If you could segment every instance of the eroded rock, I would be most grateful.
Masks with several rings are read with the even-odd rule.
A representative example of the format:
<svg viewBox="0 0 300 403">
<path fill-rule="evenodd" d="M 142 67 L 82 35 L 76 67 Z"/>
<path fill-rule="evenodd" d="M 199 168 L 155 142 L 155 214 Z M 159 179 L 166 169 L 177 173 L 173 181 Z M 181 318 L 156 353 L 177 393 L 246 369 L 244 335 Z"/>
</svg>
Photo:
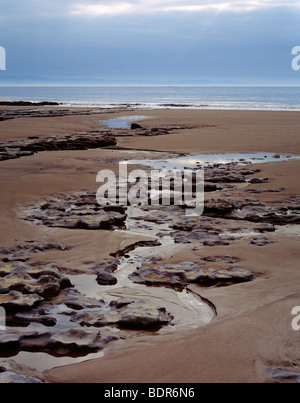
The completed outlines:
<svg viewBox="0 0 300 403">
<path fill-rule="evenodd" d="M 296 383 L 300 383 L 300 372 L 296 372 L 292 371 L 292 368 L 288 367 L 275 367 L 271 368 L 267 368 L 266 370 L 269 374 L 271 378 L 272 378 L 278 382 Z"/>
<path fill-rule="evenodd" d="M 44 376 L 37 371 L 22 364 L 18 363 L 13 360 L 0 360 L 0 383 L 46 383 Z"/>
<path fill-rule="evenodd" d="M 33 222 L 33 223 L 45 225 L 51 227 L 60 227 L 74 229 L 96 230 L 105 229 L 123 228 L 125 224 L 124 223 L 127 217 L 125 207 L 117 206 L 103 206 L 102 208 L 98 205 L 95 194 L 89 193 L 83 195 L 63 196 L 58 197 L 31 209 L 29 214 L 23 219 Z"/>
<path fill-rule="evenodd" d="M 22 261 L 26 261 L 33 254 L 38 253 L 49 250 L 58 250 L 63 251 L 69 248 L 64 245 L 50 242 L 41 244 L 34 241 L 28 241 L 27 244 L 23 244 L 12 247 L 0 247 L 0 254 L 7 256 L 1 260 L 6 262 L 15 260 Z"/>
<path fill-rule="evenodd" d="M 67 307 L 72 309 L 75 310 L 79 310 L 91 308 L 101 307 L 105 304 L 104 300 L 91 298 L 81 294 L 80 292 L 75 289 L 68 289 L 64 294 L 64 303 Z"/>
<path fill-rule="evenodd" d="M 10 293 L 4 294 L 0 294 L 0 304 L 4 309 L 12 311 L 16 311 L 25 309 L 25 310 L 33 308 L 37 306 L 40 302 L 44 301 L 44 298 L 36 294 L 24 294 L 18 291 L 12 291 L 12 290 L 8 292 Z"/>
<path fill-rule="evenodd" d="M 258 246 L 263 246 L 267 244 L 273 243 L 275 242 L 271 241 L 264 237 L 256 237 L 251 240 L 251 244 Z"/>
<path fill-rule="evenodd" d="M 61 330 L 55 329 L 56 330 L 41 331 L 23 332 L 7 331 L 0 334 L 0 350 L 19 350 L 26 351 L 55 352 L 57 354 L 64 355 L 70 353 L 79 353 L 96 351 L 102 348 L 103 344 L 107 342 L 107 339 L 102 339 L 99 331 L 92 330 L 72 329 Z"/>
<path fill-rule="evenodd" d="M 166 312 L 166 309 L 162 307 L 158 307 L 146 301 L 141 300 L 135 301 L 126 301 L 122 300 L 112 302 L 103 307 L 76 312 L 71 315 L 71 321 L 78 323 L 82 326 L 86 326 L 101 327 L 109 325 L 116 325 L 120 327 L 135 328 L 145 329 L 162 326 L 170 323 L 173 318 L 173 316 Z"/>
<path fill-rule="evenodd" d="M 20 262 L 14 262 L 10 263 L 4 263 L 0 264 L 0 275 L 1 279 L 0 286 L 0 294 L 8 294 L 12 291 L 17 291 L 23 294 L 35 294 L 45 299 L 48 299 L 58 294 L 61 289 L 72 286 L 69 280 L 63 276 L 59 268 L 54 265 L 50 264 L 43 266 L 32 266 L 26 263 Z M 25 304 L 29 304 L 27 300 Z M 19 304 L 21 300 L 19 297 Z"/>
<path fill-rule="evenodd" d="M 115 146 L 117 143 L 116 139 L 113 134 L 107 131 L 89 131 L 80 133 L 76 133 L 68 135 L 61 135 L 46 137 L 31 137 L 27 139 L 21 139 L 12 141 L 5 143 L 0 143 L 0 160 L 4 160 L 18 158 L 32 155 L 35 153 L 43 151 L 72 150 L 84 150 L 111 146 Z"/>
<path fill-rule="evenodd" d="M 55 326 L 57 322 L 56 318 L 50 315 L 50 312 L 46 309 L 45 309 L 41 307 L 27 312 L 18 312 L 7 321 L 8 325 L 28 325 L 32 323 L 39 323 L 45 326 L 50 327 Z"/>
<path fill-rule="evenodd" d="M 214 269 L 210 268 L 204 269 L 203 266 L 193 262 L 182 262 L 182 263 L 151 268 L 152 267 L 141 268 L 132 273 L 129 277 L 133 282 L 141 284 L 167 286 L 184 286 L 190 283 L 209 284 L 224 283 L 228 282 L 233 283 L 249 281 L 254 280 L 254 275 L 249 271 L 236 266 L 225 269 Z"/>
<path fill-rule="evenodd" d="M 216 217 L 220 217 L 233 220 L 242 220 L 254 222 L 267 223 L 277 225 L 295 224 L 300 223 L 300 211 L 299 204 L 293 201 L 288 202 L 284 205 L 280 203 L 271 206 L 265 205 L 261 202 L 248 200 L 244 201 L 236 201 L 225 199 L 213 199 L 205 201 L 203 216 Z"/>
</svg>

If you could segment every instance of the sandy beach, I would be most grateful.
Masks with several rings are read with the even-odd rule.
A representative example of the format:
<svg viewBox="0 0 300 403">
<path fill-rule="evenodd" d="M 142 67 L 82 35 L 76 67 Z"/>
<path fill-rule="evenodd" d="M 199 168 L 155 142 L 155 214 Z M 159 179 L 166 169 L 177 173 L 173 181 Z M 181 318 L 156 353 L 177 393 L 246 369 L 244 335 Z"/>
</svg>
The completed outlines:
<svg viewBox="0 0 300 403">
<path fill-rule="evenodd" d="M 4 143 L 69 136 L 68 141 L 77 133 L 88 133 L 92 137 L 98 131 L 106 131 L 105 136 L 114 136 L 118 144 L 84 149 L 59 149 L 36 151 L 31 154 L 0 161 L 0 179 L 1 193 L 0 204 L 1 230 L 0 234 L 2 266 L 20 261 L 16 251 L 22 252 L 23 263 L 35 266 L 53 264 L 76 285 L 76 276 L 92 275 L 94 267 L 111 263 L 113 255 L 123 259 L 131 251 L 130 259 L 135 259 L 135 253 L 141 253 L 141 265 L 147 263 L 147 269 L 192 262 L 207 269 L 222 270 L 237 267 L 252 274 L 251 281 L 234 281 L 223 284 L 221 280 L 204 284 L 191 281 L 183 287 L 211 312 L 208 323 L 192 323 L 199 313 L 184 310 L 172 285 L 162 286 L 156 284 L 132 289 L 128 278 L 123 285 L 114 284 L 111 292 L 108 285 L 97 291 L 98 284 L 94 281 L 94 295 L 109 301 L 113 298 L 152 298 L 178 320 L 178 329 L 168 331 L 168 324 L 157 330 L 134 330 L 118 328 L 117 337 L 111 342 L 108 336 L 101 357 L 61 366 L 54 364 L 39 371 L 46 382 L 59 383 L 249 383 L 294 382 L 300 379 L 300 332 L 292 328 L 292 308 L 300 305 L 299 239 L 300 159 L 290 157 L 300 155 L 300 112 L 195 110 L 181 109 L 160 109 L 156 110 L 135 110 L 56 116 L 29 116 L 0 121 L 0 142 Z M 221 178 L 215 191 L 205 192 L 205 199 L 212 211 L 187 223 L 176 209 L 169 213 L 167 208 L 146 211 L 153 226 L 143 233 L 121 227 L 95 230 L 47 225 L 43 214 L 48 207 L 38 214 L 34 209 L 55 199 L 56 206 L 72 194 L 95 195 L 97 190 L 96 176 L 99 170 L 108 169 L 118 173 L 118 162 L 130 159 L 163 159 L 177 155 L 197 155 L 212 153 L 269 153 L 274 156 L 270 162 L 255 160 L 250 164 L 230 165 L 230 175 L 243 175 L 239 181 L 224 182 Z M 155 227 L 168 231 L 176 240 L 169 252 L 158 250 L 160 260 L 151 259 L 151 245 L 143 248 L 145 253 L 130 247 L 138 242 L 153 241 L 157 238 Z M 108 129 L 104 120 L 137 115 L 144 117 L 138 121 L 144 131 L 126 129 Z M 0 359 L 18 361 L 16 353 L 28 349 L 19 347 L 10 355 L 11 346 L 0 340 Z M 47 300 L 47 304 L 63 304 L 68 291 L 67 287 Z M 23 247 L 40 244 L 65 245 L 60 249 L 49 247 L 34 253 Z M 188 243 L 184 239 L 200 228 L 203 232 Z M 2 106 L 0 110 L 30 109 L 34 108 Z M 131 224 L 149 225 L 147 221 L 140 218 Z M 21 327 L 8 327 L 8 331 L 17 332 L 22 333 Z M 96 329 L 92 324 L 81 328 L 91 330 Z M 44 106 L 38 110 L 60 110 Z M 23 219 L 35 214 L 37 219 Z M 237 217 L 244 209 L 248 214 Z M 0 284 L 7 277 L 0 275 Z M 281 161 L 277 155 L 288 157 Z M 220 201 L 221 207 L 214 204 L 216 200 Z M 229 202 L 236 207 L 227 208 Z"/>
</svg>

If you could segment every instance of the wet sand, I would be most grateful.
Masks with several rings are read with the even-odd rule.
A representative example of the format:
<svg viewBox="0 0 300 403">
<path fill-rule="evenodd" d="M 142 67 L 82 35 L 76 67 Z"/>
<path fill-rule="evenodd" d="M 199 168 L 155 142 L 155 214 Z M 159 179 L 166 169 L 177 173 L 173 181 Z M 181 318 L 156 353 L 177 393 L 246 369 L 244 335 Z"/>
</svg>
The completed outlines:
<svg viewBox="0 0 300 403">
<path fill-rule="evenodd" d="M 241 266 L 251 270 L 256 276 L 254 281 L 223 287 L 201 287 L 191 283 L 188 288 L 215 306 L 216 314 L 209 324 L 197 328 L 153 335 L 147 333 L 110 343 L 103 357 L 45 371 L 45 375 L 50 382 L 147 382 L 199 383 L 206 382 L 275 382 L 267 370 L 284 367 L 300 374 L 300 359 L 299 352 L 300 332 L 292 329 L 292 307 L 300 305 L 299 240 L 299 224 L 291 230 L 268 233 L 268 239 L 274 241 L 261 247 L 250 245 L 248 237 L 242 237 L 228 246 L 205 246 L 193 251 L 187 246 L 176 251 L 164 262 L 175 263 L 188 260 L 197 261 L 203 256 L 234 256 Z M 30 258 L 31 263 L 53 263 L 66 268 L 68 274 L 86 273 L 89 267 L 103 261 L 112 253 L 144 238 L 140 235 L 126 234 L 121 231 L 88 231 L 38 226 L 20 219 L 23 209 L 56 195 L 97 190 L 96 175 L 99 170 L 107 168 L 117 170 L 117 161 L 128 157 L 127 149 L 131 150 L 131 158 L 144 158 L 140 151 L 159 151 L 163 157 L 169 153 L 194 153 L 258 152 L 300 155 L 300 113 L 294 112 L 206 111 L 186 110 L 150 110 L 107 114 L 42 118 L 21 118 L 0 122 L 0 139 L 4 141 L 36 136 L 40 137 L 95 129 L 99 127 L 99 120 L 130 115 L 144 115 L 150 117 L 140 123 L 146 127 L 190 126 L 171 134 L 152 137 L 128 135 L 128 130 L 118 134 L 118 148 L 77 151 L 40 152 L 32 156 L 0 162 L 1 199 L 0 203 L 1 231 L 1 246 L 9 247 L 31 240 L 42 240 L 46 242 L 60 242 L 73 248 L 69 251 L 46 251 Z M 270 182 L 246 186 L 253 188 L 272 189 L 285 188 L 279 193 L 265 192 L 255 194 L 255 199 L 268 205 L 300 195 L 300 160 L 277 161 L 252 166 L 261 170 L 257 177 L 268 177 Z M 244 189 L 236 188 L 231 197 L 237 200 L 245 197 Z M 222 191 L 217 197 L 226 197 Z"/>
</svg>

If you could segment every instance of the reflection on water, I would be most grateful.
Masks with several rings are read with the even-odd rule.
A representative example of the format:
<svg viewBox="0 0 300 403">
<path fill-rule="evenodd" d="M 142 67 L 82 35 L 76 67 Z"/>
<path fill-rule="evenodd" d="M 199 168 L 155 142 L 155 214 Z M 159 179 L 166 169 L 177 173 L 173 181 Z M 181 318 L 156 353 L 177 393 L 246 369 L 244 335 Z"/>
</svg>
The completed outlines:
<svg viewBox="0 0 300 403">
<path fill-rule="evenodd" d="M 32 353 L 21 351 L 16 355 L 10 358 L 19 363 L 30 367 L 35 369 L 40 372 L 55 367 L 68 365 L 82 362 L 87 360 L 99 358 L 103 357 L 105 355 L 102 351 L 95 353 L 88 354 L 84 356 L 78 357 L 69 357 L 65 356 L 61 357 L 56 357 L 46 353 L 42 353 L 36 352 Z"/>
<path fill-rule="evenodd" d="M 110 128 L 127 128 L 128 124 L 134 122 L 138 120 L 144 119 L 147 116 L 139 115 L 137 116 L 130 116 L 118 118 L 107 120 L 101 120 L 100 123 L 104 123 L 106 125 Z"/>
<path fill-rule="evenodd" d="M 217 154 L 202 154 L 183 156 L 162 160 L 152 160 L 148 159 L 140 160 L 130 160 L 128 163 L 138 165 L 146 165 L 156 169 L 164 169 L 162 168 L 171 169 L 191 169 L 199 167 L 206 167 L 215 164 L 225 164 L 234 163 L 239 165 L 253 163 L 261 163 L 283 161 L 300 157 L 296 156 L 286 155 L 281 155 L 270 153 L 223 153 Z"/>
</svg>

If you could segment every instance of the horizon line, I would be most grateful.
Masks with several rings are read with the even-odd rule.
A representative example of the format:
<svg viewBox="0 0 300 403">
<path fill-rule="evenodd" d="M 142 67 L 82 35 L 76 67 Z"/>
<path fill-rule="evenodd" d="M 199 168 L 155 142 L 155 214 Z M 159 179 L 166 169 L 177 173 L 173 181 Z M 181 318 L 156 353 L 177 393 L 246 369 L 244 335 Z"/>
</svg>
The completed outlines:
<svg viewBox="0 0 300 403">
<path fill-rule="evenodd" d="M 0 84 L 0 87 L 300 87 L 300 84 Z"/>
</svg>

